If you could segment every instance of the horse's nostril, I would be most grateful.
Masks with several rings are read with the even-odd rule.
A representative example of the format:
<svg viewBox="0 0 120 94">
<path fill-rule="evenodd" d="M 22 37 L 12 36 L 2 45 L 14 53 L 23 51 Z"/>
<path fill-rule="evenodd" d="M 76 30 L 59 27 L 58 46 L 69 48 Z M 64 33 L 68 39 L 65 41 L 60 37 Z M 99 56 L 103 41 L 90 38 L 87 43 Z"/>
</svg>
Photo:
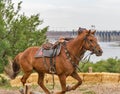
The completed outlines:
<svg viewBox="0 0 120 94">
<path fill-rule="evenodd" d="M 99 50 L 99 53 L 103 53 L 103 51 L 101 50 Z"/>
</svg>

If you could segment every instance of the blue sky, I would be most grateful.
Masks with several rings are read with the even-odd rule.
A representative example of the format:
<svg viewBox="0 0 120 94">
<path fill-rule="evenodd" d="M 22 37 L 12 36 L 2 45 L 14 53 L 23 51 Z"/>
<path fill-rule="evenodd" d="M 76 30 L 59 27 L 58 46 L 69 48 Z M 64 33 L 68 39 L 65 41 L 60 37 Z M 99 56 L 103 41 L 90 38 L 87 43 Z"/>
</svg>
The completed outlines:
<svg viewBox="0 0 120 94">
<path fill-rule="evenodd" d="M 78 29 L 78 27 L 84 27 L 89 29 L 92 26 L 90 25 L 95 25 L 97 30 L 120 30 L 120 0 L 22 0 L 23 1 L 22 6 L 22 12 L 25 12 L 26 15 L 36 14 L 39 13 L 40 15 L 40 19 L 44 19 L 44 23 L 42 24 L 43 28 L 45 26 L 50 26 L 49 30 L 69 30 Z M 17 4 L 20 0 L 13 0 L 13 2 Z"/>
</svg>

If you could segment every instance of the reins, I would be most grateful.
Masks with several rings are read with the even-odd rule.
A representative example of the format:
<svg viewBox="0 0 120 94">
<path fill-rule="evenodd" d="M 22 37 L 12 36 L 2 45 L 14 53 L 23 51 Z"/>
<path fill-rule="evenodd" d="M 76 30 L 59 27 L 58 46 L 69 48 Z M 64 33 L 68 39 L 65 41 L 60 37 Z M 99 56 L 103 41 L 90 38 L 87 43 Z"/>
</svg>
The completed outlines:
<svg viewBox="0 0 120 94">
<path fill-rule="evenodd" d="M 90 60 L 91 55 L 93 55 L 93 52 L 92 52 L 87 55 L 80 61 L 83 65 L 82 64 L 81 69 L 84 68 L 85 64 L 89 62 Z M 87 37 L 84 38 L 86 44 L 86 42 L 88 42 L 92 48 L 91 44 L 92 45 L 91 41 L 87 39 Z M 96 52 L 96 47 L 99 45 L 95 45 L 93 48 Z M 88 58 L 87 59 L 87 57 L 88 57 Z"/>
<path fill-rule="evenodd" d="M 88 63 L 89 63 L 91 56 L 93 53 L 92 51 L 91 53 L 87 54 L 83 59 L 82 58 L 80 62 L 82 63 L 81 69 L 84 68 L 85 64 Z M 84 39 L 85 43 L 84 44 L 85 46 L 86 42 L 89 42 L 90 46 L 91 44 L 91 43 L 87 38 L 86 36 Z M 95 45 L 94 50 L 96 47 Z M 82 71 L 83 71 L 83 70 L 82 69 Z"/>
<path fill-rule="evenodd" d="M 85 64 L 89 63 L 92 53 L 90 53 L 84 57 L 80 62 L 82 63 L 81 69 L 82 69 L 84 68 Z M 80 71 L 82 72 L 83 70 Z M 88 58 L 87 59 L 87 57 L 88 57 Z"/>
</svg>

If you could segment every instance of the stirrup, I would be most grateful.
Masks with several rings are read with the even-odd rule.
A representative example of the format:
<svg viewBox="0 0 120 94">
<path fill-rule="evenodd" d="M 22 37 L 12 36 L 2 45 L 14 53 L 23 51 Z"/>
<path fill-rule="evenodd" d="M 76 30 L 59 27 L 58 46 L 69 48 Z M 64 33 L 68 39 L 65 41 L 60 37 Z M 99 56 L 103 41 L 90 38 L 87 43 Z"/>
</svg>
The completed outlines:
<svg viewBox="0 0 120 94">
<path fill-rule="evenodd" d="M 49 72 L 53 74 L 57 73 L 56 72 L 55 68 L 54 67 L 50 67 L 50 68 Z"/>
</svg>

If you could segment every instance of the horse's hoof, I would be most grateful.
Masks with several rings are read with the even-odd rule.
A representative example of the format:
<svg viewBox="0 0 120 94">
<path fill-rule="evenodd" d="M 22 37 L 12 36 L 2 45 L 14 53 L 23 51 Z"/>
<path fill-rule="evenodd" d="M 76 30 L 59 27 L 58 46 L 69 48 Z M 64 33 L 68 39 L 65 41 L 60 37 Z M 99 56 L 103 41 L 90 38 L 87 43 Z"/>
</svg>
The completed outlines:
<svg viewBox="0 0 120 94">
<path fill-rule="evenodd" d="M 68 85 L 66 88 L 67 91 L 70 91 L 71 89 L 72 88 Z"/>
<path fill-rule="evenodd" d="M 21 94 L 24 94 L 24 89 L 22 88 L 20 88 L 19 91 Z"/>
<path fill-rule="evenodd" d="M 54 94 L 54 90 L 53 92 L 52 90 L 50 94 Z"/>
</svg>

